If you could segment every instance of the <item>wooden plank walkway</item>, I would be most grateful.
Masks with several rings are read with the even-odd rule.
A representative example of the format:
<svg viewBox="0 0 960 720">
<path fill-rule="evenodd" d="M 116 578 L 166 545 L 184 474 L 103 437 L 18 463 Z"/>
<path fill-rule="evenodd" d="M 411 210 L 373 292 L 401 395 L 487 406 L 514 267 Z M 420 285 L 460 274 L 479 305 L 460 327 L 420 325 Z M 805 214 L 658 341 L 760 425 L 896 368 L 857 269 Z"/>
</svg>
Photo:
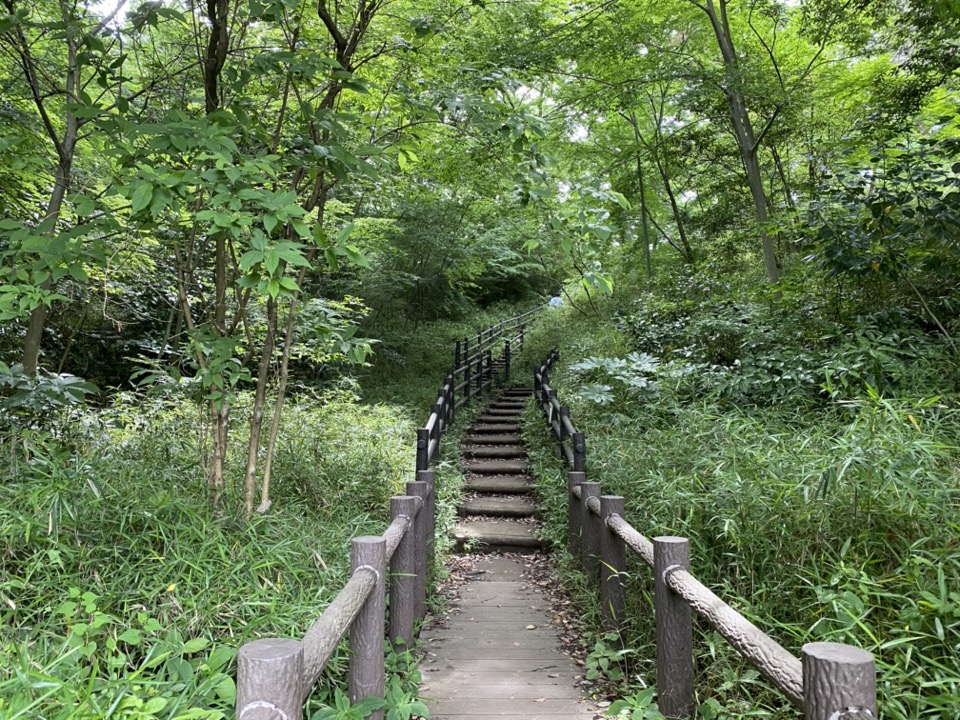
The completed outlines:
<svg viewBox="0 0 960 720">
<path fill-rule="evenodd" d="M 426 652 L 420 667 L 422 682 L 420 692 L 430 711 L 431 720 L 471 720 L 493 717 L 545 720 L 594 719 L 600 711 L 585 699 L 577 685 L 580 672 L 573 660 L 562 652 L 549 601 L 518 559 L 487 554 L 476 561 L 474 580 L 462 585 L 448 615 L 433 620 L 421 633 Z M 530 390 L 512 390 L 495 399 L 467 432 L 462 449 L 468 495 L 460 509 L 461 519 L 453 533 L 459 547 L 473 545 L 488 551 L 540 548 L 525 447 L 519 434 L 523 409 Z"/>
<path fill-rule="evenodd" d="M 480 717 L 496 717 L 547 720 L 593 719 L 599 711 L 584 698 L 575 683 L 581 672 L 572 659 L 561 651 L 548 600 L 524 573 L 524 565 L 516 559 L 492 556 L 479 560 L 480 578 L 463 586 L 448 615 L 434 620 L 420 633 L 426 653 L 420 667 L 422 678 L 421 695 L 426 698 L 431 720 L 475 720 Z"/>
</svg>

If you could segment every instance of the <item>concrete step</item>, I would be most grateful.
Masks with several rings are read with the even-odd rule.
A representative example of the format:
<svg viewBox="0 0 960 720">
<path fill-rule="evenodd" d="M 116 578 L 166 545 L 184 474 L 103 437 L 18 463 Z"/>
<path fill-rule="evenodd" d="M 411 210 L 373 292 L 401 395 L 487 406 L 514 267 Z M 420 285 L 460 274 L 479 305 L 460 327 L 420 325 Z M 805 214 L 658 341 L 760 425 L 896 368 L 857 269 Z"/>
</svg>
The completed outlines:
<svg viewBox="0 0 960 720">
<path fill-rule="evenodd" d="M 527 452 L 525 447 L 521 445 L 505 446 L 488 446 L 476 447 L 465 445 L 462 448 L 462 454 L 472 458 L 501 459 L 518 459 L 527 457 Z"/>
<path fill-rule="evenodd" d="M 513 496 L 511 497 L 478 497 L 465 500 L 460 506 L 459 511 L 460 515 L 469 516 L 514 517 L 531 517 L 537 515 L 537 506 L 532 498 L 521 496 Z"/>
<path fill-rule="evenodd" d="M 494 434 L 471 435 L 464 436 L 463 445 L 508 445 L 522 442 L 522 436 L 518 433 L 510 433 Z"/>
<path fill-rule="evenodd" d="M 464 489 L 468 492 L 495 494 L 527 494 L 533 490 L 532 481 L 528 476 L 471 476 L 464 479 Z"/>
<path fill-rule="evenodd" d="M 504 520 L 483 521 L 459 523 L 455 526 L 453 533 L 457 546 L 461 548 L 468 544 L 480 550 L 525 549 L 540 549 L 542 544 L 535 534 L 536 526 L 530 523 L 521 523 Z"/>
<path fill-rule="evenodd" d="M 469 473 L 478 474 L 493 475 L 525 474 L 529 469 L 529 462 L 525 461 L 489 460 L 480 460 L 464 462 L 464 470 Z"/>
</svg>

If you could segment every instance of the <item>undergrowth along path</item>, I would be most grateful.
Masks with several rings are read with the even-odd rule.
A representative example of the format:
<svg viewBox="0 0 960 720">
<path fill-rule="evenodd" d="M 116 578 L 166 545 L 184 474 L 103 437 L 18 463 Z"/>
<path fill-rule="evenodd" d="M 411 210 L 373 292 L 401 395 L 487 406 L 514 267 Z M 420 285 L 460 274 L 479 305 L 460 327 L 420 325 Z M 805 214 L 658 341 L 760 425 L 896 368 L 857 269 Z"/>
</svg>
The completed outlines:
<svg viewBox="0 0 960 720">
<path fill-rule="evenodd" d="M 581 676 L 577 664 L 562 650 L 549 599 L 528 573 L 527 567 L 519 558 L 488 554 L 477 562 L 466 583 L 457 587 L 448 613 L 432 620 L 420 635 L 426 651 L 420 669 L 422 680 L 421 691 L 433 720 L 474 720 L 478 718 L 505 717 L 544 720 L 593 719 L 598 711 L 584 697 L 576 682 Z M 529 390 L 507 390 L 480 415 L 463 440 L 462 453 L 468 494 L 460 507 L 461 520 L 454 532 L 459 548 L 476 547 L 488 553 L 506 551 L 537 552 L 540 548 L 526 452 L 520 433 L 520 421 Z"/>
</svg>

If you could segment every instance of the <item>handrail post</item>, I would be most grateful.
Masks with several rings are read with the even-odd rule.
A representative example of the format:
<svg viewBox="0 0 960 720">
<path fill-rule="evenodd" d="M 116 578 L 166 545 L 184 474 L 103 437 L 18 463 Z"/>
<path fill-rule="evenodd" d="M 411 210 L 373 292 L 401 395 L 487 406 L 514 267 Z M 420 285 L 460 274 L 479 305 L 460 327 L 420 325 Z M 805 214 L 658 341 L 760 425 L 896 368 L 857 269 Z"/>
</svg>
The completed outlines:
<svg viewBox="0 0 960 720">
<path fill-rule="evenodd" d="M 431 470 L 417 472 L 417 480 L 425 482 L 427 490 L 424 509 L 425 527 L 424 531 L 425 537 L 426 559 L 425 567 L 428 575 L 435 561 L 434 553 L 436 516 L 436 485 L 435 472 Z"/>
<path fill-rule="evenodd" d="M 414 613 L 415 620 L 422 620 L 425 615 L 425 610 L 427 563 L 427 553 L 426 522 L 416 522 L 414 528 L 414 543 L 416 579 Z M 419 498 L 421 502 L 421 514 L 426 512 L 429 489 L 425 481 L 407 481 L 406 490 L 407 495 Z"/>
<path fill-rule="evenodd" d="M 508 338 L 505 342 L 504 353 L 504 381 L 509 380 L 510 373 L 511 355 L 511 342 Z"/>
<path fill-rule="evenodd" d="M 415 532 L 415 525 L 424 520 L 424 507 L 418 512 L 419 499 L 413 496 L 393 496 L 391 500 L 391 519 L 404 516 L 409 519 L 409 523 L 391 559 L 390 568 L 389 637 L 391 645 L 402 644 L 405 649 L 413 648 L 414 626 L 414 616 L 416 599 Z"/>
<path fill-rule="evenodd" d="M 434 434 L 437 440 L 437 449 L 436 451 L 439 455 L 440 449 L 440 443 L 442 436 L 445 431 L 445 427 L 444 408 L 442 403 L 435 403 L 432 408 L 432 413 L 436 413 L 437 419 L 434 429 Z M 441 389 L 441 394 L 443 394 L 443 389 Z"/>
<path fill-rule="evenodd" d="M 455 367 L 448 375 L 446 379 L 446 429 L 453 423 L 455 416 Z"/>
<path fill-rule="evenodd" d="M 624 584 L 623 579 L 626 568 L 626 550 L 624 541 L 608 527 L 607 522 L 611 516 L 616 515 L 623 517 L 625 513 L 625 499 L 621 496 L 602 495 L 600 499 L 601 507 L 600 529 L 601 563 L 601 600 L 604 631 L 618 633 L 622 631 L 625 617 Z"/>
<path fill-rule="evenodd" d="M 461 360 L 461 341 L 458 339 L 455 343 L 455 363 L 454 367 L 457 368 L 460 366 Z"/>
<path fill-rule="evenodd" d="M 416 432 L 417 441 L 416 442 L 416 470 L 419 471 L 429 469 L 429 454 L 430 431 L 425 428 L 418 428 Z"/>
<path fill-rule="evenodd" d="M 567 428 L 564 422 L 565 418 L 569 419 L 570 413 L 569 408 L 561 406 L 559 412 L 559 455 L 561 459 L 565 460 L 566 456 L 563 450 L 563 446 L 569 436 Z"/>
<path fill-rule="evenodd" d="M 802 649 L 804 720 L 828 720 L 839 717 L 864 718 L 877 718 L 876 669 L 873 654 L 852 646 L 834 643 L 817 642 L 804 645 Z"/>
<path fill-rule="evenodd" d="M 484 377 L 484 356 L 482 348 L 478 348 L 477 359 L 476 385 L 475 389 L 475 393 L 478 398 L 482 396 Z"/>
<path fill-rule="evenodd" d="M 579 557 L 582 530 L 581 519 L 581 503 L 574 493 L 574 489 L 586 481 L 585 472 L 570 472 L 567 477 L 568 489 L 568 550 L 572 556 Z"/>
<path fill-rule="evenodd" d="M 547 394 L 547 420 L 551 427 L 551 432 L 553 432 L 552 425 L 554 421 L 554 409 L 553 402 L 557 397 L 557 392 L 551 388 Z"/>
<path fill-rule="evenodd" d="M 472 382 L 471 371 L 471 361 L 468 354 L 465 359 L 464 374 L 464 404 L 469 403 L 471 396 L 471 386 Z"/>
<path fill-rule="evenodd" d="M 574 455 L 574 461 L 573 470 L 579 472 L 586 472 L 586 459 L 585 436 L 583 432 L 575 432 L 572 436 Z"/>
<path fill-rule="evenodd" d="M 291 639 L 271 639 L 255 640 L 245 644 L 240 648 L 237 658 L 237 683 L 236 718 L 240 720 L 244 715 L 256 717 L 256 712 L 253 708 L 262 707 L 290 718 L 301 719 L 303 703 L 309 690 L 303 687 L 304 649 L 302 642 Z"/>
<path fill-rule="evenodd" d="M 361 536 L 353 539 L 351 543 L 351 571 L 355 572 L 362 567 L 369 567 L 377 573 L 378 580 L 352 625 L 349 638 L 350 661 L 349 672 L 349 696 L 352 704 L 369 697 L 385 698 L 384 638 L 386 554 L 386 542 L 382 536 Z M 383 720 L 383 709 L 368 716 L 374 720 Z"/>
<path fill-rule="evenodd" d="M 486 361 L 487 368 L 486 373 L 486 382 L 490 387 L 492 392 L 493 380 L 493 357 L 492 350 L 487 350 Z"/>
<path fill-rule="evenodd" d="M 689 542 L 686 538 L 662 536 L 654 538 L 654 560 L 657 688 L 659 709 L 665 717 L 672 720 L 691 717 L 695 706 L 694 697 L 694 673 L 692 647 L 692 610 L 666 583 L 667 570 L 678 567 L 689 570 Z"/>
<path fill-rule="evenodd" d="M 592 581 L 596 581 L 599 576 L 600 530 L 600 519 L 589 510 L 587 503 L 590 498 L 594 497 L 599 498 L 601 494 L 601 484 L 597 482 L 582 482 L 581 486 L 581 525 L 582 529 L 581 544 L 581 562 L 584 574 Z"/>
</svg>

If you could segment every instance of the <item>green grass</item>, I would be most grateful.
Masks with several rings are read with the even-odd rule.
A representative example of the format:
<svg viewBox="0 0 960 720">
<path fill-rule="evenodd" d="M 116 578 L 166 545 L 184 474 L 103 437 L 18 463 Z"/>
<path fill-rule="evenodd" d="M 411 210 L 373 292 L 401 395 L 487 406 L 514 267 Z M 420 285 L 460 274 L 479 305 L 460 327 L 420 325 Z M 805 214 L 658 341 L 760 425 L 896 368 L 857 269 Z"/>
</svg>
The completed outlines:
<svg viewBox="0 0 960 720">
<path fill-rule="evenodd" d="M 631 339 L 606 322 L 592 330 L 582 318 L 557 316 L 542 338 L 532 338 L 530 352 L 573 341 L 551 379 L 578 428 L 587 434 L 589 479 L 603 483 L 603 493 L 625 495 L 628 520 L 647 537 L 672 533 L 690 538 L 693 572 L 722 597 L 798 656 L 802 644 L 815 639 L 849 643 L 874 652 L 879 667 L 879 694 L 884 718 L 960 718 L 960 481 L 960 410 L 951 395 L 938 399 L 923 396 L 930 388 L 902 382 L 884 395 L 867 389 L 817 401 L 798 397 L 771 403 L 748 402 L 705 391 L 699 377 L 663 378 L 656 393 L 615 389 L 603 405 L 585 389 L 589 377 L 568 367 L 585 356 L 623 357 Z M 797 712 L 702 622 L 697 631 L 698 691 L 704 717 L 798 717 Z M 629 565 L 628 677 L 654 683 L 650 572 L 637 560 Z M 544 446 L 535 456 L 549 537 L 559 546 L 565 542 L 565 484 L 541 420 L 530 415 L 527 428 Z M 598 625 L 600 613 L 592 590 L 573 581 L 586 615 Z M 563 572 L 575 575 L 573 564 L 566 561 Z M 916 372 L 913 377 L 934 377 L 936 372 Z"/>
<path fill-rule="evenodd" d="M 89 431 L 71 438 L 75 446 L 65 450 L 62 438 L 34 443 L 30 461 L 19 465 L 17 482 L 3 484 L 0 495 L 0 718 L 232 718 L 234 657 L 241 643 L 259 637 L 300 637 L 345 583 L 350 537 L 384 530 L 389 496 L 398 491 L 413 467 L 413 427 L 395 408 L 361 406 L 342 398 L 327 398 L 322 402 L 301 401 L 286 412 L 277 458 L 274 511 L 248 519 L 229 511 L 240 504 L 231 496 L 219 511 L 210 505 L 203 482 L 195 410 L 172 403 L 157 403 L 153 408 L 121 406 L 86 420 Z M 345 657 L 341 652 L 332 663 L 319 698 L 342 679 Z M 242 447 L 231 447 L 230 477 L 239 477 Z M 243 423 L 243 402 L 234 420 Z"/>
</svg>

